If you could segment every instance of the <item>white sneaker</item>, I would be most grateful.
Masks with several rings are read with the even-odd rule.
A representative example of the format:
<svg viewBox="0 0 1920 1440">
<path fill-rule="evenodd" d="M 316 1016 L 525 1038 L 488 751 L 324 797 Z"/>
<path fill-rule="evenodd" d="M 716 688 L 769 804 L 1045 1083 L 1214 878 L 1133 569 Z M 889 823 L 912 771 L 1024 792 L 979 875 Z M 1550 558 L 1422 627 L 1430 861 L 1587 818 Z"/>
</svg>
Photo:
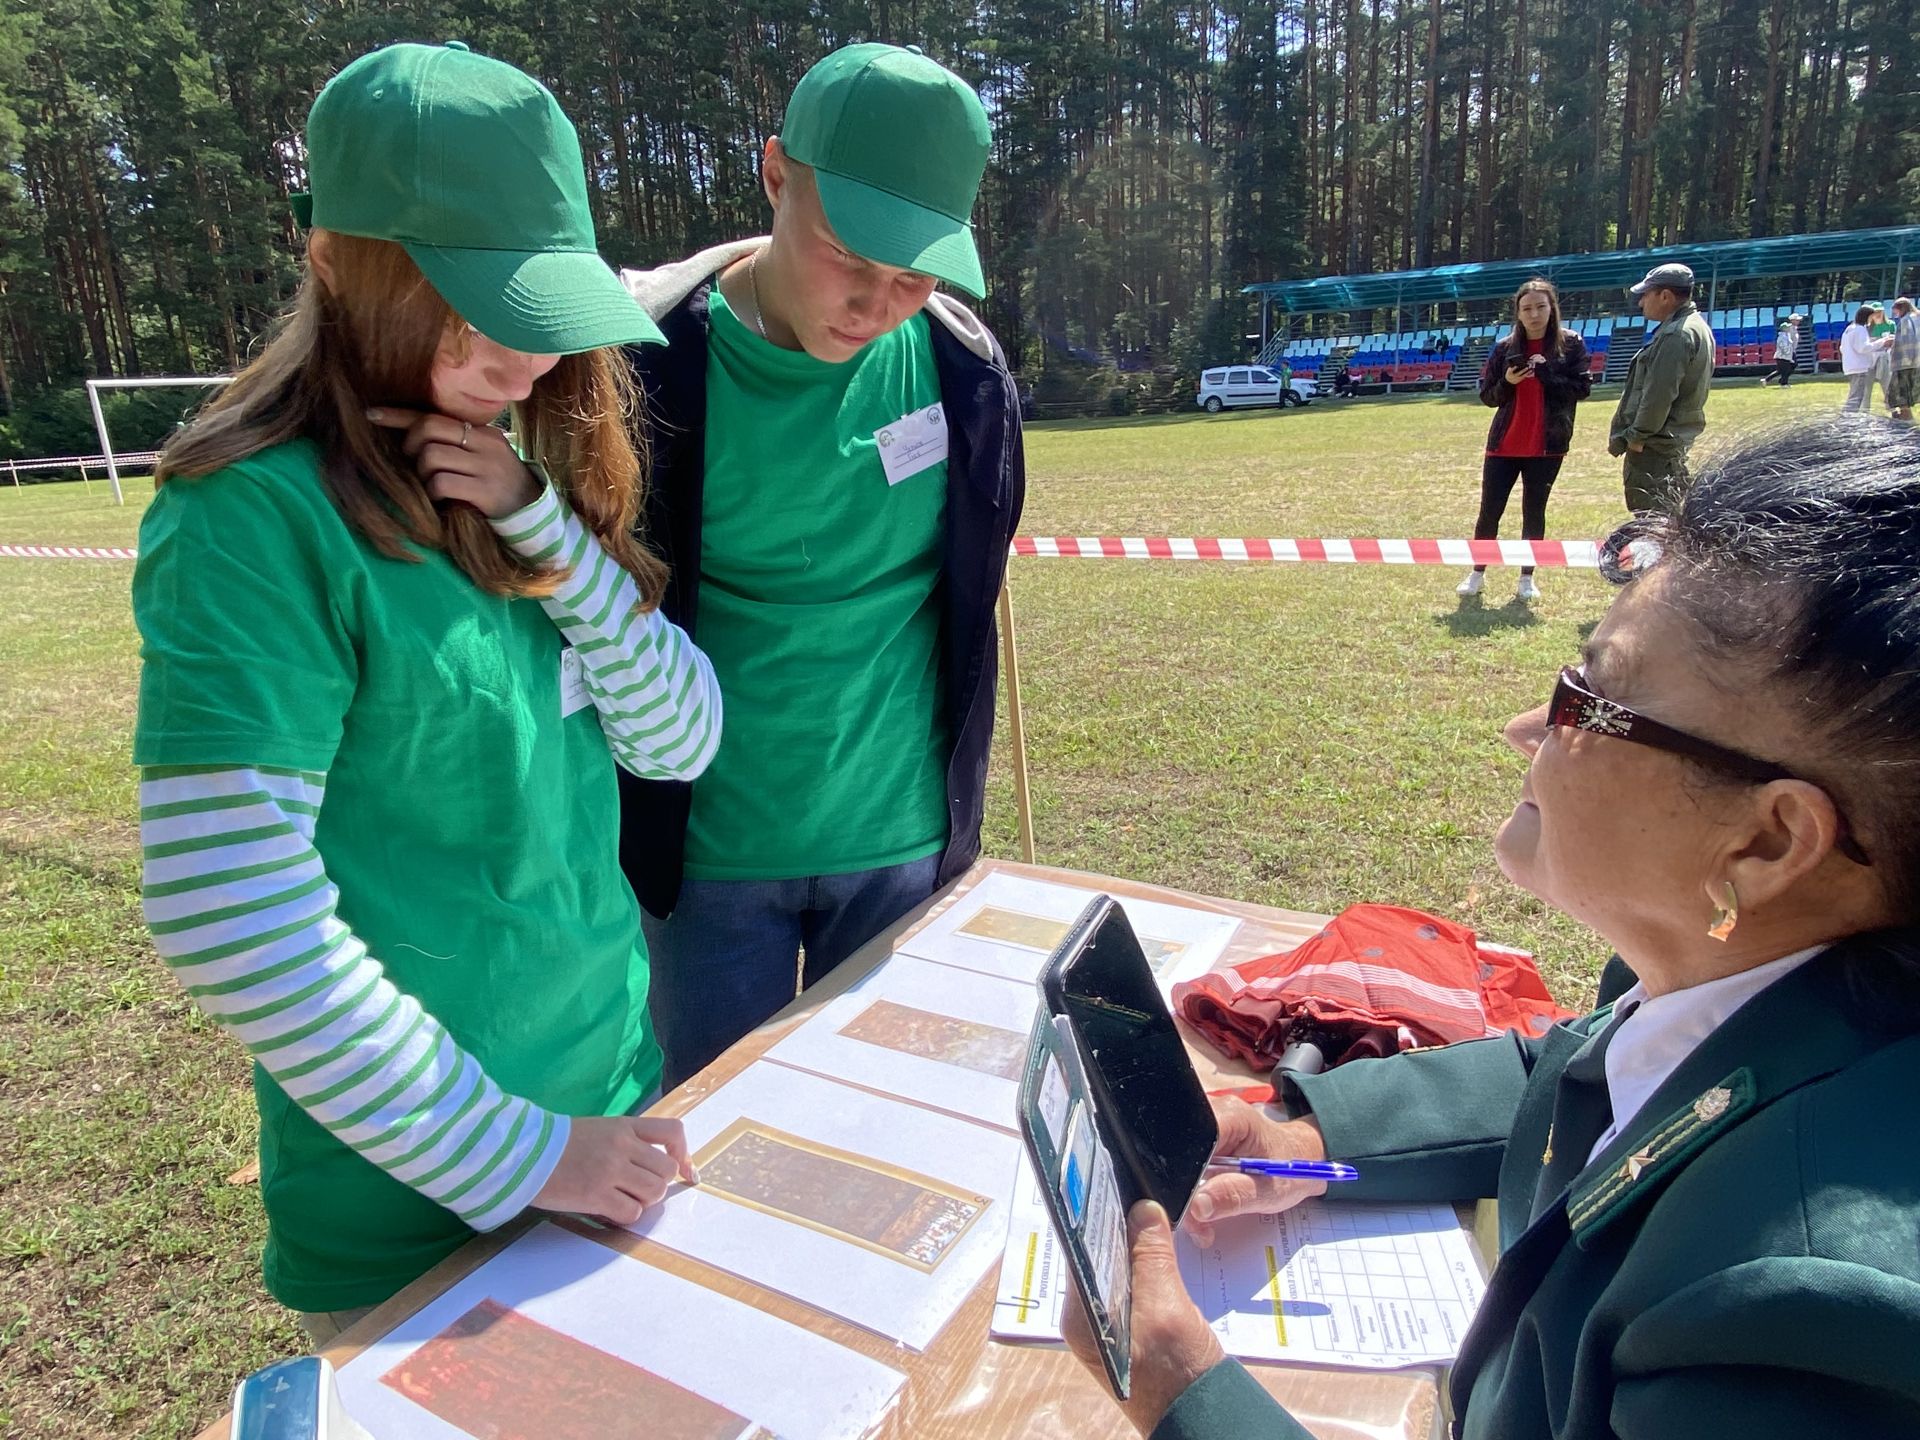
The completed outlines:
<svg viewBox="0 0 1920 1440">
<path fill-rule="evenodd" d="M 1467 576 L 1456 588 L 1456 594 L 1462 597 L 1469 597 L 1479 595 L 1484 588 L 1485 578 L 1484 572 L 1477 570 L 1472 570 Z"/>
<path fill-rule="evenodd" d="M 1532 601 L 1539 597 L 1540 591 L 1533 577 L 1523 575 L 1519 580 L 1515 599 L 1522 601 Z"/>
</svg>

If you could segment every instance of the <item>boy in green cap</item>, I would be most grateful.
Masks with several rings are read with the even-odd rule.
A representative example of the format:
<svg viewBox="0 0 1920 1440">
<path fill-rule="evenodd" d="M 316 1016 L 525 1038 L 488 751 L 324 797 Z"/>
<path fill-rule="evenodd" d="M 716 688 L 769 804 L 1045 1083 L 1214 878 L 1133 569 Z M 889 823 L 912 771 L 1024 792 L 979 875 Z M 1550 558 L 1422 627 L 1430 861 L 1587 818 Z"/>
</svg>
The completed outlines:
<svg viewBox="0 0 1920 1440">
<path fill-rule="evenodd" d="M 637 907 L 618 865 L 615 763 L 647 775 L 695 776 L 719 746 L 720 704 L 710 665 L 657 610 L 665 569 L 632 539 L 643 475 L 621 418 L 627 371 L 615 347 L 659 335 L 597 254 L 577 139 L 551 95 L 525 74 L 459 46 L 395 45 L 360 58 L 327 85 L 307 122 L 309 271 L 275 339 L 165 450 L 131 595 L 144 646 L 138 724 L 144 910 L 156 948 L 194 1000 L 254 1057 L 268 1290 L 302 1315 L 316 1346 L 471 1238 L 532 1206 L 630 1220 L 692 1170 L 680 1122 L 630 1114 L 659 1088 Z M 494 421 L 511 411 L 519 446 Z"/>
<path fill-rule="evenodd" d="M 805 75 L 763 157 L 763 185 L 773 212 L 772 237 L 719 246 L 662 269 L 622 277 L 667 335 L 665 350 L 629 350 L 647 397 L 644 437 L 654 465 L 647 534 L 673 566 L 665 612 L 700 640 L 727 695 L 729 740 L 699 784 L 623 781 L 622 859 L 641 899 L 654 970 L 653 1014 L 670 1086 L 694 1073 L 904 912 L 962 873 L 977 856 L 996 679 L 995 605 L 1025 489 L 1018 398 L 998 343 L 968 309 L 933 288 L 942 280 L 977 298 L 985 287 L 969 220 L 991 140 L 984 110 L 966 83 L 916 50 L 866 43 L 830 54 Z"/>
</svg>

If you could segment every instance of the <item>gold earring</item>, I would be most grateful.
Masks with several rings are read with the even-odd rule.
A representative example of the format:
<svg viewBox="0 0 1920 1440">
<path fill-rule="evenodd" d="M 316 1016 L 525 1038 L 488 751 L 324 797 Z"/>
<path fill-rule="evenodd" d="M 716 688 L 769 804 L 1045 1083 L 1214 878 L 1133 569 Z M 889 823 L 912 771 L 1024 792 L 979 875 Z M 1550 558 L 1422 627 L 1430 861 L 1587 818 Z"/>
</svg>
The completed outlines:
<svg viewBox="0 0 1920 1440">
<path fill-rule="evenodd" d="M 1724 886 L 1725 898 L 1724 903 L 1716 907 L 1713 920 L 1708 929 L 1708 936 L 1722 942 L 1727 941 L 1737 925 L 1738 917 L 1738 897 L 1733 883 L 1729 879 Z"/>
</svg>

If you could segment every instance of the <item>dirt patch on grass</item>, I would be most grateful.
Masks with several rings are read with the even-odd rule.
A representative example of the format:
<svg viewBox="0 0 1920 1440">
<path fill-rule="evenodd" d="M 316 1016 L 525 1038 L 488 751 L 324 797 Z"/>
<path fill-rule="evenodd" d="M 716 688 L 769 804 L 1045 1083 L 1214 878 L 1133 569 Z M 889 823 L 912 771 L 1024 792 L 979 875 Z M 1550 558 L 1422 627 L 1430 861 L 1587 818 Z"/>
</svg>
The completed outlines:
<svg viewBox="0 0 1920 1440">
<path fill-rule="evenodd" d="M 54 809 L 48 806 L 0 806 L 0 864 L 37 862 L 63 868 L 98 885 L 113 888 L 137 886 L 141 851 L 137 823 L 131 819 L 109 818 Z"/>
</svg>

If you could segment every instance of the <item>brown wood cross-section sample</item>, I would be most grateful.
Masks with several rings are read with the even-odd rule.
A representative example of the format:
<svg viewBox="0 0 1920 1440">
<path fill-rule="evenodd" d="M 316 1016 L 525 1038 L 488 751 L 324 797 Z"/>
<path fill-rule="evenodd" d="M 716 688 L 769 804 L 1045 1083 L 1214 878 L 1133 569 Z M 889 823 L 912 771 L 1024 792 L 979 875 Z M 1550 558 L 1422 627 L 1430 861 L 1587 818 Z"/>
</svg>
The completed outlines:
<svg viewBox="0 0 1920 1440">
<path fill-rule="evenodd" d="M 695 1155 L 701 1188 L 748 1207 L 810 1228 L 927 1272 L 934 1270 L 991 1203 L 991 1197 L 960 1190 L 937 1180 L 788 1133 L 745 1117 L 734 1121 Z"/>
<path fill-rule="evenodd" d="M 956 933 L 1045 952 L 1052 952 L 1065 937 L 1071 926 L 1071 920 L 1058 920 L 990 905 L 984 907 L 957 928 Z M 1136 935 L 1151 968 L 1157 974 L 1188 949 L 1186 943 L 1142 935 Z"/>
<path fill-rule="evenodd" d="M 741 1440 L 766 1432 L 726 1408 L 625 1360 L 559 1332 L 490 1299 L 475 1306 L 381 1377 L 383 1383 L 414 1403 L 479 1440 L 606 1440 L 642 1424 L 650 1440 Z"/>
<path fill-rule="evenodd" d="M 839 1034 L 863 1043 L 1009 1080 L 1020 1079 L 1029 1039 L 1025 1034 L 978 1022 L 919 1009 L 881 998 L 840 1027 Z"/>
</svg>

